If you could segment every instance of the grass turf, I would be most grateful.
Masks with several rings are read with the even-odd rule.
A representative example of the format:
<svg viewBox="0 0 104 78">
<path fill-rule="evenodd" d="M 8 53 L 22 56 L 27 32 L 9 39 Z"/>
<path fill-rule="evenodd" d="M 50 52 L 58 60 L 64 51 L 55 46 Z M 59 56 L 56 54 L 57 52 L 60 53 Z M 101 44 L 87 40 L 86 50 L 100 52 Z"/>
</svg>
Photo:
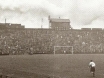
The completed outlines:
<svg viewBox="0 0 104 78">
<path fill-rule="evenodd" d="M 8 73 L 12 73 L 17 74 L 18 72 L 19 76 L 21 74 L 25 78 L 26 78 L 25 75 L 32 76 L 34 76 L 34 78 L 38 78 L 42 78 L 43 75 L 43 78 L 49 78 L 47 77 L 54 78 L 53 76 L 55 76 L 57 78 L 92 78 L 92 74 L 89 71 L 88 65 L 90 61 L 90 60 L 94 60 L 94 61 L 96 64 L 96 70 L 95 77 L 98 78 L 103 78 L 104 76 L 104 55 L 102 54 L 77 54 L 79 55 L 75 54 L 71 55 L 65 54 L 59 54 L 53 55 L 49 54 L 49 55 L 47 54 L 43 55 L 39 54 L 41 55 L 36 54 L 38 55 L 14 55 L 4 56 L 0 56 L 0 64 L 1 72 L 6 73 L 4 72 Z M 28 76 L 27 78 L 29 78 Z M 20 71 L 20 74 L 19 73 Z M 40 77 L 39 76 L 40 74 Z"/>
</svg>

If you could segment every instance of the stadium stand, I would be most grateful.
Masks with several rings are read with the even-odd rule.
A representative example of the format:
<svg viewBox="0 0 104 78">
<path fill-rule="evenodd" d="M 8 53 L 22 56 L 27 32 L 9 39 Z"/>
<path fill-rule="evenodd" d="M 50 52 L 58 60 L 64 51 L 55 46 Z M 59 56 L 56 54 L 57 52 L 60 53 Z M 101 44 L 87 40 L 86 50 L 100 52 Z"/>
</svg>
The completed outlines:
<svg viewBox="0 0 104 78">
<path fill-rule="evenodd" d="M 70 23 L 71 22 L 67 19 L 68 20 L 60 19 L 50 19 L 52 24 L 51 27 L 52 28 L 47 29 L 41 28 L 35 29 L 25 28 L 20 24 L 6 24 L 1 23 L 0 26 L 0 53 L 1 55 L 6 54 L 6 55 L 11 54 L 15 55 L 24 54 L 52 54 L 54 50 L 54 46 L 73 46 L 73 49 L 74 53 L 104 53 L 104 30 L 100 28 L 84 28 L 77 30 L 79 29 L 72 29 Z M 65 23 L 60 26 L 62 27 L 59 27 L 60 25 L 60 23 Z M 57 25 L 59 29 L 57 29 L 56 31 Z M 65 26 L 67 28 L 64 28 L 64 24 Z M 52 27 L 52 25 L 53 25 L 55 26 Z"/>
</svg>

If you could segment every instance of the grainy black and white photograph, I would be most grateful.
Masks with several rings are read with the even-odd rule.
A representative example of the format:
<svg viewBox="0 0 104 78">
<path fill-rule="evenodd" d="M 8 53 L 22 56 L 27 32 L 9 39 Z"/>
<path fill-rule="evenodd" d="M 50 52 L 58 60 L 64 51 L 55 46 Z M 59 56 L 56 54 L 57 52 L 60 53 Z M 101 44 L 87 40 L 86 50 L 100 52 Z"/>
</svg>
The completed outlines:
<svg viewBox="0 0 104 78">
<path fill-rule="evenodd" d="M 104 76 L 104 0 L 0 0 L 0 78 L 103 78 Z"/>
</svg>

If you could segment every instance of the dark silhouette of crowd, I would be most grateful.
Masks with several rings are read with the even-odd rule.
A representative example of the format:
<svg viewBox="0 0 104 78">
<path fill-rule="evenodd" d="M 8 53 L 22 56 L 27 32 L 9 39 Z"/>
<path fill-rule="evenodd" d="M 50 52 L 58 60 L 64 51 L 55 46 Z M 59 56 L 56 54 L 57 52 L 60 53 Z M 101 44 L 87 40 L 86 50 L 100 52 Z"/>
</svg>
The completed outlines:
<svg viewBox="0 0 104 78">
<path fill-rule="evenodd" d="M 1 29 L 0 32 L 0 53 L 3 54 L 14 54 L 12 55 L 17 54 L 15 55 L 20 54 L 44 54 L 42 53 L 46 54 L 49 53 L 47 54 L 52 54 L 54 51 L 54 46 L 73 46 L 73 52 L 78 54 L 83 53 L 103 53 L 104 49 L 104 30 L 73 30 L 75 29 L 67 30 L 61 30 L 45 29 L 30 29 L 26 28 L 24 29 Z"/>
</svg>

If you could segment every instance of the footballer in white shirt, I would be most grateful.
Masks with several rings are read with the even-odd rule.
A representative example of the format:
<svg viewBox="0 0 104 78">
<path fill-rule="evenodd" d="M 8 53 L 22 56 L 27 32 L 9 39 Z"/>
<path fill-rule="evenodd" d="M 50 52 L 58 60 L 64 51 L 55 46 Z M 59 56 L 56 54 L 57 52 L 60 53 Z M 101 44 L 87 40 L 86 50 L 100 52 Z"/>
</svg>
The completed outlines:
<svg viewBox="0 0 104 78">
<path fill-rule="evenodd" d="M 94 61 L 93 63 L 92 59 L 89 64 L 90 71 L 93 75 L 94 78 L 95 76 L 95 67 L 96 65 Z"/>
</svg>

